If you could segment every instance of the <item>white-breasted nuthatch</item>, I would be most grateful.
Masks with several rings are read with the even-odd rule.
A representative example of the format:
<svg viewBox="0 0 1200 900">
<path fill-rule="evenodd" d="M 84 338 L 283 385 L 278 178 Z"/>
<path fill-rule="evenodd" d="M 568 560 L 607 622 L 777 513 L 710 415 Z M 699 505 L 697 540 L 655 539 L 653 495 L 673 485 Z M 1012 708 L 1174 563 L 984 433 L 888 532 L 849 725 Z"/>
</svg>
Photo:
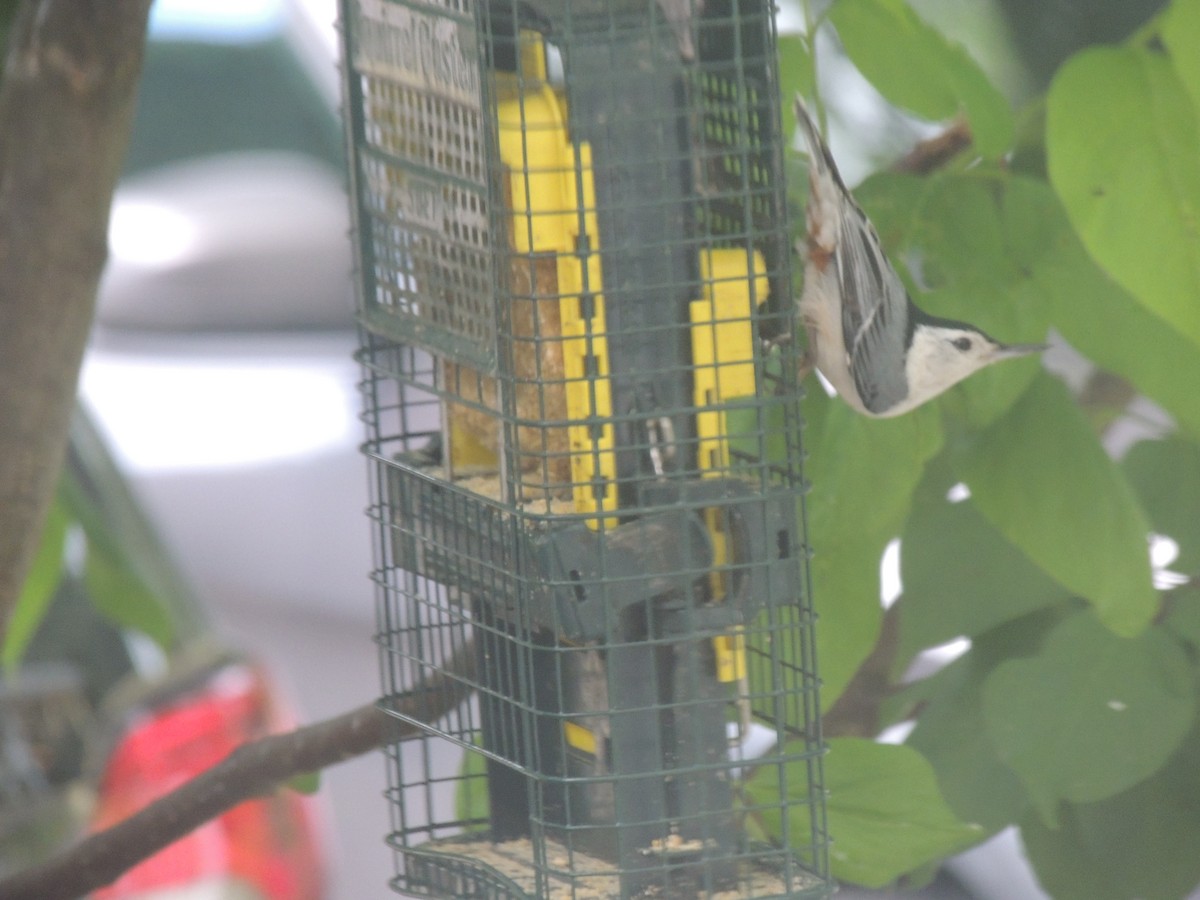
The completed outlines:
<svg viewBox="0 0 1200 900">
<path fill-rule="evenodd" d="M 892 417 L 908 412 L 989 364 L 1044 350 L 1041 344 L 1002 344 L 968 323 L 930 316 L 915 305 L 884 252 L 877 231 L 845 187 L 828 147 L 800 97 L 794 107 L 810 152 L 807 236 L 800 250 L 805 259 L 804 282 L 798 308 L 808 336 L 807 361 L 816 367 L 854 410 L 871 417 Z"/>
</svg>

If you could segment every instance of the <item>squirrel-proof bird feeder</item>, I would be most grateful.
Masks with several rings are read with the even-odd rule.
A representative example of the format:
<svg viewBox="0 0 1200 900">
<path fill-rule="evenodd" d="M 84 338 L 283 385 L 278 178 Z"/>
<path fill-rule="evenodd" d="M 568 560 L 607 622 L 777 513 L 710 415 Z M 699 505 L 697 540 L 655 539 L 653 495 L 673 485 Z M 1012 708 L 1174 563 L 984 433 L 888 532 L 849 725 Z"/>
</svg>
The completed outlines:
<svg viewBox="0 0 1200 900">
<path fill-rule="evenodd" d="M 455 898 L 824 897 L 829 891 L 813 624 L 804 529 L 800 398 L 791 333 L 793 312 L 773 6 L 761 0 L 341 0 L 347 128 L 358 264 L 366 451 L 372 468 L 378 624 L 384 707 L 420 734 L 388 748 L 396 891 L 415 896 Z M 750 786 L 765 771 L 780 789 L 765 799 Z"/>
</svg>

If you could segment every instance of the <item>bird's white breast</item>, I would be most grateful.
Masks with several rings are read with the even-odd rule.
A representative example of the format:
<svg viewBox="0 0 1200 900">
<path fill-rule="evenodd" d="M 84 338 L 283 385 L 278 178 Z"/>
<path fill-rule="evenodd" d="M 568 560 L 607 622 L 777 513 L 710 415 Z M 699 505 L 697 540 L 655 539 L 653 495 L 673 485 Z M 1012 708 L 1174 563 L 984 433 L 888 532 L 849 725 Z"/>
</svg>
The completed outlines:
<svg viewBox="0 0 1200 900">
<path fill-rule="evenodd" d="M 816 266 L 809 266 L 806 272 L 805 281 L 799 305 L 799 310 L 808 335 L 808 352 L 811 360 L 847 404 L 860 413 L 871 415 L 862 404 L 849 367 L 849 357 L 845 349 L 840 306 L 833 298 L 839 296 L 836 275 L 831 265 L 825 272 L 818 271 Z"/>
</svg>

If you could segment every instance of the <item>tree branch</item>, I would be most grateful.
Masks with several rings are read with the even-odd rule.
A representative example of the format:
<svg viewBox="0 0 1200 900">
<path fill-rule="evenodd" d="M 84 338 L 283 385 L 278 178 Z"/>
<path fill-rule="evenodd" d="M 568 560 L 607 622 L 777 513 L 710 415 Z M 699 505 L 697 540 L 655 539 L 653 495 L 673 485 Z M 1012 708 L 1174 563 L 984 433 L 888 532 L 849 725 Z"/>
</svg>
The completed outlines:
<svg viewBox="0 0 1200 900">
<path fill-rule="evenodd" d="M 942 132 L 928 139 L 919 142 L 903 157 L 893 164 L 892 170 L 896 172 L 924 175 L 929 175 L 946 165 L 952 158 L 972 144 L 973 139 L 968 123 L 960 118 Z"/>
<path fill-rule="evenodd" d="M 822 718 L 822 732 L 827 737 L 853 736 L 874 739 L 881 729 L 881 708 L 883 703 L 895 693 L 892 675 L 899 649 L 900 626 L 898 602 L 885 611 L 877 641 L 871 652 L 864 660 L 842 693 Z"/>
<path fill-rule="evenodd" d="M 7 900 L 72 900 L 111 883 L 125 871 L 211 819 L 246 800 L 267 794 L 294 778 L 345 761 L 392 742 L 420 735 L 421 727 L 396 716 L 431 725 L 471 695 L 475 656 L 473 641 L 467 641 L 437 674 L 422 681 L 415 689 L 388 702 L 388 713 L 373 703 L 325 721 L 242 745 L 213 767 L 113 827 L 85 838 L 82 842 L 45 863 L 30 868 L 0 882 L 0 896 Z"/>
<path fill-rule="evenodd" d="M 90 327 L 97 285 L 105 261 L 109 208 L 130 132 L 151 0 L 25 0 L 13 19 L 0 89 L 0 557 L 0 636 L 4 631 L 34 555 L 61 466 L 80 362 Z"/>
</svg>

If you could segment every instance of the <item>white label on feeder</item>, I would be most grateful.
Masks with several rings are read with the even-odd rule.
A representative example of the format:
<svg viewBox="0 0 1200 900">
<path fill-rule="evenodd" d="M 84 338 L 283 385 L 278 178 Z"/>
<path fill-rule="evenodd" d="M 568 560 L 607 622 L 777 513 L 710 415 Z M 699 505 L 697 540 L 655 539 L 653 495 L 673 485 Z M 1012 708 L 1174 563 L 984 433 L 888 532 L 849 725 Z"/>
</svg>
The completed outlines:
<svg viewBox="0 0 1200 900">
<path fill-rule="evenodd" d="M 451 18 L 432 7 L 427 12 L 382 0 L 359 0 L 352 8 L 355 12 L 351 33 L 355 52 L 354 65 L 361 72 L 388 78 L 468 105 L 477 110 L 483 109 L 477 54 L 478 42 L 473 24 Z"/>
</svg>

